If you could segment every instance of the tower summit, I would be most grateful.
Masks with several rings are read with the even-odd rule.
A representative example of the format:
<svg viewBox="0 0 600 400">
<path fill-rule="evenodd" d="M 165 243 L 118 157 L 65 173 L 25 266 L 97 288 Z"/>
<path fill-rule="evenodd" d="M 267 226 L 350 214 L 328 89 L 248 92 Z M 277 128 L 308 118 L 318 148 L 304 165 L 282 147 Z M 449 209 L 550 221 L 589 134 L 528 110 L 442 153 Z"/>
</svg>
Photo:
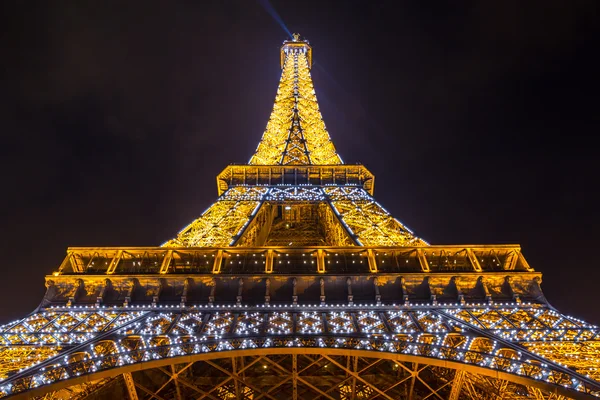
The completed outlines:
<svg viewBox="0 0 600 400">
<path fill-rule="evenodd" d="M 138 398 L 155 399 L 388 399 L 584 399 L 600 397 L 600 329 L 556 310 L 547 301 L 540 287 L 542 275 L 529 266 L 518 245 L 429 245 L 392 216 L 374 199 L 374 177 L 364 166 L 344 164 L 335 149 L 321 116 L 311 77 L 312 47 L 296 34 L 281 47 L 282 73 L 271 116 L 255 153 L 246 165 L 228 165 L 217 177 L 217 201 L 175 236 L 160 247 L 70 248 L 57 270 L 45 278 L 47 291 L 38 308 L 24 318 L 0 326 L 0 397 L 71 399 Z"/>
<path fill-rule="evenodd" d="M 294 34 L 292 41 L 284 41 L 281 50 L 281 61 L 282 73 L 272 112 L 265 131 L 255 153 L 250 160 L 249 165 L 337 165 L 343 163 L 336 150 L 326 129 L 319 108 L 310 72 L 312 61 L 312 49 L 308 42 L 300 39 L 300 34 Z"/>
</svg>

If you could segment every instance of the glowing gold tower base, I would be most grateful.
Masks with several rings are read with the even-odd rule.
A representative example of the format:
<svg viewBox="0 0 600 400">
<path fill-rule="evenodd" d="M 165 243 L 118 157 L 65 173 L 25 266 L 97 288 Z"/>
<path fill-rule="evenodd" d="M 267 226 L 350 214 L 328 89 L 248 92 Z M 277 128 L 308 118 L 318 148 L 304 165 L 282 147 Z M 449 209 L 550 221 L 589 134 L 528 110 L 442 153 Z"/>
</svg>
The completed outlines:
<svg viewBox="0 0 600 400">
<path fill-rule="evenodd" d="M 59 399 L 353 399 L 547 399 L 600 397 L 600 334 L 597 327 L 555 311 L 547 302 L 540 288 L 541 275 L 528 265 L 517 245 L 485 246 L 477 245 L 433 246 L 418 238 L 373 199 L 374 177 L 364 166 L 342 164 L 321 118 L 310 74 L 312 48 L 297 35 L 281 47 L 282 75 L 273 110 L 262 140 L 248 165 L 230 165 L 217 178 L 219 198 L 202 215 L 161 247 L 137 248 L 69 248 L 65 260 L 54 274 L 46 277 L 47 292 L 40 306 L 31 315 L 0 327 L 0 397 Z"/>
</svg>

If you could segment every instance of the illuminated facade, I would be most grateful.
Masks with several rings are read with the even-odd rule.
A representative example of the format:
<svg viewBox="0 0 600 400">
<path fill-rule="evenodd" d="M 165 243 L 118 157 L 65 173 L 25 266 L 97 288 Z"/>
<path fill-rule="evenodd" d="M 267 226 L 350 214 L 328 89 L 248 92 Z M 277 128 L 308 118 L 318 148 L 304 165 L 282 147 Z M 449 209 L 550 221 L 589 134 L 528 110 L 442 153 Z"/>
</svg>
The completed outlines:
<svg viewBox="0 0 600 400">
<path fill-rule="evenodd" d="M 429 245 L 398 221 L 373 199 L 374 177 L 364 166 L 344 164 L 332 143 L 320 113 L 311 78 L 312 47 L 297 35 L 281 47 L 282 74 L 273 109 L 262 139 L 247 165 L 230 165 L 217 177 L 218 199 L 200 217 L 159 248 L 70 248 L 58 270 L 46 278 L 47 291 L 39 308 L 25 318 L 0 326 L 0 397 L 59 399 L 143 398 L 148 399 L 429 399 L 547 399 L 600 397 L 600 329 L 556 310 L 549 305 L 540 289 L 541 275 L 529 266 L 517 245 Z"/>
</svg>

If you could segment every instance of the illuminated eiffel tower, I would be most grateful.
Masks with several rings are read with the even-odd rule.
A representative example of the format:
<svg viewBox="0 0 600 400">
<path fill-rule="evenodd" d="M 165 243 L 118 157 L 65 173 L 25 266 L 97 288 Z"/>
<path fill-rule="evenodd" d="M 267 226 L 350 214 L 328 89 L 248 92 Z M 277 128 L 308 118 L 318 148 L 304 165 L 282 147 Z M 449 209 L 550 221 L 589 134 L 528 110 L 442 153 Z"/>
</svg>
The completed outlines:
<svg viewBox="0 0 600 400">
<path fill-rule="evenodd" d="M 58 270 L 46 278 L 47 291 L 40 306 L 28 316 L 0 327 L 0 397 L 59 399 L 143 398 L 148 399 L 525 399 L 592 398 L 600 396 L 600 329 L 552 309 L 540 289 L 541 275 L 528 265 L 518 245 L 429 245 L 395 219 L 373 199 L 374 177 L 364 166 L 344 164 L 331 141 L 319 111 L 311 77 L 312 47 L 296 34 L 281 47 L 282 74 L 271 117 L 257 149 L 247 165 L 230 165 L 217 177 L 218 199 L 197 219 L 161 247 L 129 248 L 70 248 Z"/>
</svg>

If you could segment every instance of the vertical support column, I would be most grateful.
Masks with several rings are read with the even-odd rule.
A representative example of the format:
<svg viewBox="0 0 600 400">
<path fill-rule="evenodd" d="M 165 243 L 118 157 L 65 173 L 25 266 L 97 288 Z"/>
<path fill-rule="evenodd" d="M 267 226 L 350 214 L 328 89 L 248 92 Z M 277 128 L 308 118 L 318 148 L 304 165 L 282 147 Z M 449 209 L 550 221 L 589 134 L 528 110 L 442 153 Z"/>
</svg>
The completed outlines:
<svg viewBox="0 0 600 400">
<path fill-rule="evenodd" d="M 458 301 L 462 304 L 465 304 L 464 293 L 463 293 L 458 281 L 458 277 L 456 276 L 455 276 L 451 278 L 451 282 L 454 284 L 457 292 L 457 297 Z"/>
<path fill-rule="evenodd" d="M 111 280 L 107 278 L 107 279 L 104 280 L 104 284 L 97 298 L 96 305 L 96 307 L 99 307 L 103 301 L 104 300 L 104 296 L 107 290 L 110 290 L 112 286 Z"/>
<path fill-rule="evenodd" d="M 243 278 L 239 278 L 238 283 L 238 293 L 236 299 L 236 304 L 239 305 L 241 304 L 242 300 L 243 287 L 244 283 Z"/>
<path fill-rule="evenodd" d="M 235 391 L 236 400 L 242 400 L 242 394 L 240 390 L 240 384 L 239 379 L 234 379 Z M 233 376 L 237 378 L 238 377 L 237 366 L 236 358 L 232 357 L 231 359 L 232 363 L 232 370 Z"/>
<path fill-rule="evenodd" d="M 325 265 L 324 261 L 325 253 L 323 249 L 318 249 L 317 252 L 317 263 L 318 273 L 325 273 Z"/>
<path fill-rule="evenodd" d="M 272 249 L 269 249 L 267 252 L 266 256 L 265 267 L 265 273 L 272 273 L 273 271 L 273 265 L 274 253 Z"/>
<path fill-rule="evenodd" d="M 330 333 L 329 324 L 328 324 L 326 312 L 321 312 L 320 314 L 321 322 L 323 326 L 323 332 L 326 334 Z"/>
<path fill-rule="evenodd" d="M 349 276 L 346 280 L 347 288 L 347 295 L 348 303 L 349 305 L 353 305 L 352 283 L 352 280 Z"/>
<path fill-rule="evenodd" d="M 214 261 L 212 273 L 215 274 L 216 274 L 220 273 L 223 256 L 223 250 L 218 250 Z"/>
<path fill-rule="evenodd" d="M 407 289 L 406 285 L 406 281 L 404 277 L 400 277 L 400 278 L 401 289 L 402 293 L 403 302 L 406 306 L 409 302 L 409 298 Z"/>
<path fill-rule="evenodd" d="M 76 282 L 76 287 L 75 291 L 72 296 L 69 296 L 66 306 L 69 307 L 73 306 L 73 305 L 77 299 L 78 295 L 83 291 L 85 291 L 85 285 L 83 280 L 81 279 L 77 279 Z"/>
<path fill-rule="evenodd" d="M 178 378 L 178 374 L 175 369 L 175 365 L 172 364 L 170 367 L 173 379 L 175 383 L 177 400 L 182 400 L 181 391 L 179 384 Z"/>
<path fill-rule="evenodd" d="M 297 293 L 297 279 L 293 277 L 292 284 L 293 291 L 292 296 L 292 301 L 293 305 L 297 305 L 298 298 Z"/>
<path fill-rule="evenodd" d="M 413 400 L 414 399 L 413 395 L 414 393 L 414 389 L 415 383 L 418 373 L 418 363 L 413 363 L 413 370 L 412 375 L 409 392 L 409 396 L 408 398 L 409 400 Z"/>
<path fill-rule="evenodd" d="M 376 276 L 373 280 L 375 292 L 375 297 L 376 303 L 379 307 L 381 304 L 381 297 L 379 288 L 378 283 L 378 279 Z"/>
<path fill-rule="evenodd" d="M 371 273 L 376 273 L 378 272 L 377 265 L 375 257 L 375 255 L 372 249 L 367 249 L 368 259 L 369 269 Z"/>
<path fill-rule="evenodd" d="M 448 400 L 458 400 L 460 399 L 460 395 L 463 384 L 465 372 L 461 370 L 456 370 L 454 379 L 452 385 L 452 387 Z"/>
<path fill-rule="evenodd" d="M 485 297 L 486 302 L 491 303 L 492 301 L 492 297 L 487 286 L 487 282 L 486 284 L 485 279 L 483 276 L 479 276 L 477 280 L 477 284 L 480 285 L 481 288 Z"/>
<path fill-rule="evenodd" d="M 128 307 L 132 300 L 133 295 L 138 282 L 136 278 L 132 278 L 130 281 L 130 286 L 129 288 L 123 304 L 123 307 Z"/>
<path fill-rule="evenodd" d="M 213 304 L 215 299 L 216 287 L 216 281 L 214 278 L 211 283 L 212 283 L 209 296 L 209 304 Z"/>
<path fill-rule="evenodd" d="M 356 379 L 355 375 L 353 375 L 352 382 L 352 387 L 351 400 L 355 400 L 356 396 Z M 357 373 L 358 365 L 358 357 L 356 356 L 352 356 L 352 372 Z"/>
<path fill-rule="evenodd" d="M 267 278 L 265 280 L 265 303 L 267 306 L 270 302 L 270 280 L 271 279 Z"/>
<path fill-rule="evenodd" d="M 164 286 L 168 285 L 167 284 L 165 280 L 161 278 L 159 279 L 158 280 L 158 289 L 156 293 L 157 294 L 153 296 L 152 305 L 153 307 L 157 307 L 156 306 L 162 293 Z"/>
<path fill-rule="evenodd" d="M 506 276 L 505 279 L 505 283 L 507 286 L 512 297 L 513 301 L 517 302 L 515 303 L 520 303 L 521 301 L 520 297 L 515 291 L 513 285 L 513 278 L 510 276 Z"/>
<path fill-rule="evenodd" d="M 184 285 L 180 302 L 180 306 L 183 307 L 185 307 L 187 301 L 187 297 L 189 290 L 189 288 L 192 283 L 193 282 L 191 278 L 188 278 L 184 280 Z"/>
<path fill-rule="evenodd" d="M 259 333 L 266 335 L 269 328 L 269 313 L 265 313 L 263 314 L 262 331 Z"/>
<path fill-rule="evenodd" d="M 293 353 L 292 358 L 292 369 L 293 389 L 293 394 L 292 399 L 294 400 L 298 400 L 297 381 L 298 372 L 297 365 L 297 355 Z"/>
<path fill-rule="evenodd" d="M 133 379 L 131 373 L 124 373 L 123 376 L 125 382 L 129 397 L 130 400 L 138 400 L 137 392 L 135 388 L 135 384 Z"/>
</svg>

